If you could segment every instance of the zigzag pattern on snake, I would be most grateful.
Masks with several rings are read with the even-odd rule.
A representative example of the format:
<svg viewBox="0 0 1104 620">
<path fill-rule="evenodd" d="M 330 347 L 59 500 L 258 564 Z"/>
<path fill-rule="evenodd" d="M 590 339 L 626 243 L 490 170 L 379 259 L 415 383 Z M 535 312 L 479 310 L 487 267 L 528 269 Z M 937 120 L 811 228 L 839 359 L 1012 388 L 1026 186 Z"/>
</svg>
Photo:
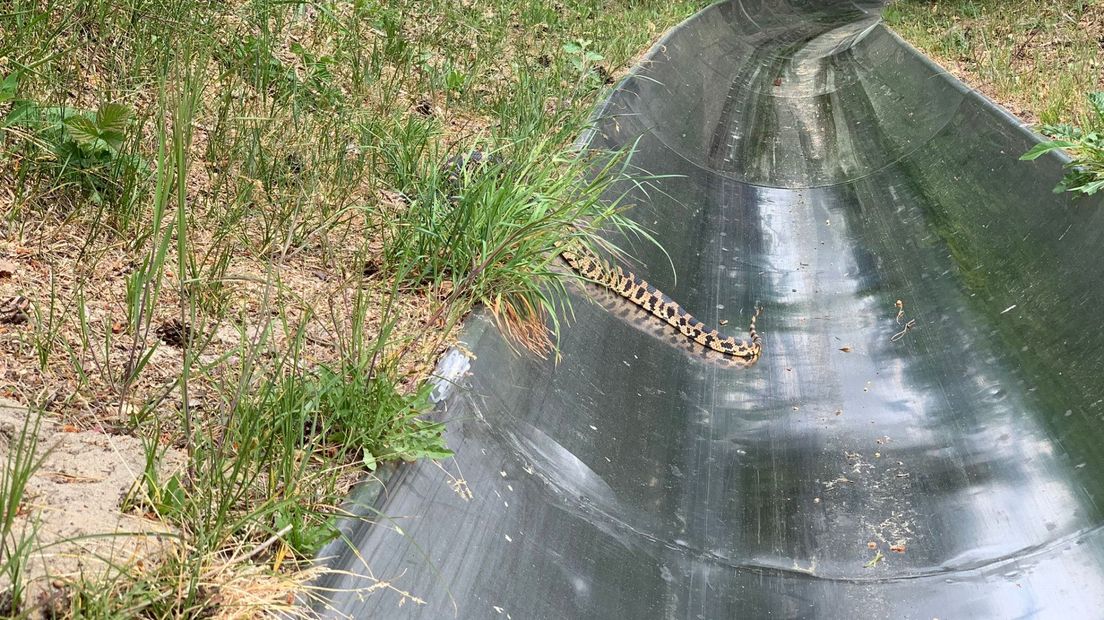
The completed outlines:
<svg viewBox="0 0 1104 620">
<path fill-rule="evenodd" d="M 756 320 L 760 309 L 751 318 L 749 328 L 750 341 L 740 340 L 720 334 L 717 330 L 708 327 L 696 319 L 672 299 L 636 275 L 606 261 L 578 243 L 556 244 L 560 255 L 571 268 L 583 277 L 609 289 L 677 329 L 681 334 L 695 342 L 715 351 L 750 362 L 758 360 L 762 350 L 762 341 L 756 329 Z"/>
</svg>

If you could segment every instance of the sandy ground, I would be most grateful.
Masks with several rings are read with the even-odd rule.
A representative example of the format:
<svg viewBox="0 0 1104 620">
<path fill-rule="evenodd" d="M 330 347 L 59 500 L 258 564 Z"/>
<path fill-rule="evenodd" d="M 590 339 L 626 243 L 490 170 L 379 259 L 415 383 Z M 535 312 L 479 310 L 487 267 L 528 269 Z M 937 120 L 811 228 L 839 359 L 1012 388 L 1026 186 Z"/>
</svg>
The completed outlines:
<svg viewBox="0 0 1104 620">
<path fill-rule="evenodd" d="M 37 528 L 37 544 L 30 554 L 28 570 L 29 583 L 25 601 L 48 604 L 50 597 L 58 597 L 66 581 L 103 576 L 105 568 L 110 564 L 138 567 L 165 542 L 158 534 L 172 534 L 164 524 L 146 516 L 120 513 L 121 501 L 142 473 L 145 461 L 141 440 L 128 436 L 113 436 L 91 431 L 67 432 L 75 429 L 43 420 L 38 433 L 38 455 L 46 454 L 45 460 L 27 485 L 14 530 L 16 537 L 25 528 Z M 0 458 L 7 462 L 12 447 L 18 440 L 29 412 L 13 401 L 0 399 Z M 171 471 L 185 463 L 182 453 L 170 450 L 163 461 L 163 471 Z M 0 589 L 6 590 L 10 584 L 0 578 Z"/>
</svg>

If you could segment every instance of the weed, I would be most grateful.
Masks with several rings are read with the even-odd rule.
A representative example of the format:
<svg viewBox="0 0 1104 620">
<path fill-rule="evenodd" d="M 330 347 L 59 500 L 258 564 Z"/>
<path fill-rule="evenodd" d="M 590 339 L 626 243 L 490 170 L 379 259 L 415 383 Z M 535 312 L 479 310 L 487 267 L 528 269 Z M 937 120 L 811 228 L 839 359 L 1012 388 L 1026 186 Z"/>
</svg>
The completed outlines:
<svg viewBox="0 0 1104 620">
<path fill-rule="evenodd" d="M 502 148 L 505 157 L 488 158 L 474 170 L 465 170 L 460 184 L 446 183 L 442 178 L 456 173 L 435 169 L 413 188 L 414 199 L 402 215 L 393 221 L 385 251 L 390 261 L 418 266 L 405 272 L 406 286 L 448 291 L 447 302 L 463 301 L 462 308 L 478 301 L 493 309 L 497 315 L 522 325 L 555 316 L 554 298 L 548 295 L 547 284 L 558 286 L 559 276 L 548 264 L 556 255 L 555 244 L 569 235 L 591 244 L 601 243 L 596 232 L 605 227 L 640 232 L 631 221 L 621 217 L 619 200 L 604 200 L 621 174 L 624 153 L 582 159 L 560 155 L 554 143 L 533 140 Z M 546 347 L 538 341 L 537 350 Z"/>
<path fill-rule="evenodd" d="M 604 83 L 598 64 L 604 60 L 604 56 L 593 49 L 593 42 L 585 39 L 579 39 L 563 44 L 562 49 L 567 56 L 568 62 L 580 78 L 589 82 L 593 85 Z"/>
<path fill-rule="evenodd" d="M 30 130 L 34 142 L 52 155 L 48 166 L 63 183 L 73 182 L 86 192 L 93 204 L 101 205 L 108 199 L 122 200 L 133 187 L 126 180 L 149 172 L 141 157 L 125 152 L 124 146 L 134 113 L 126 106 L 115 103 L 105 103 L 92 113 L 62 106 L 44 106 L 32 101 L 16 102 L 3 124 L 7 127 Z"/>
<path fill-rule="evenodd" d="M 1089 106 L 1096 116 L 1089 128 L 1082 128 L 1067 124 L 1044 125 L 1039 129 L 1051 139 L 1038 144 L 1022 156 L 1021 160 L 1034 160 L 1046 153 L 1057 150 L 1063 150 L 1069 153 L 1071 160 L 1065 164 L 1067 172 L 1064 177 L 1054 189 L 1055 193 L 1072 192 L 1083 195 L 1092 195 L 1104 188 L 1104 134 L 1100 133 L 1104 128 L 1104 91 L 1088 94 Z"/>
<path fill-rule="evenodd" d="M 297 41 L 290 45 L 290 51 L 297 56 L 305 69 L 305 76 L 300 80 L 300 84 L 297 90 L 301 100 L 308 105 L 317 106 L 325 110 L 331 110 L 343 104 L 344 97 L 340 90 L 335 87 L 332 69 L 336 62 L 333 56 L 313 54 Z"/>
<path fill-rule="evenodd" d="M 63 315 L 58 305 L 59 299 L 56 288 L 56 280 L 51 273 L 50 282 L 50 294 L 46 309 L 41 308 L 37 305 L 32 305 L 35 329 L 33 335 L 33 343 L 37 354 L 39 369 L 46 370 L 55 346 L 59 339 L 59 325 Z"/>
</svg>

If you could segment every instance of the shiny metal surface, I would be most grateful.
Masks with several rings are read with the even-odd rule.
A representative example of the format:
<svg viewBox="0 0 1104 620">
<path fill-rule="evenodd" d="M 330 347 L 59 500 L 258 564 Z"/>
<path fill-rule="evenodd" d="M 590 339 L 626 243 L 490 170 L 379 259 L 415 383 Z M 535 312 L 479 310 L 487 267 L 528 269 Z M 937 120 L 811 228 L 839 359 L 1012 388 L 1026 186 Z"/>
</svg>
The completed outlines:
<svg viewBox="0 0 1104 620">
<path fill-rule="evenodd" d="M 457 459 L 444 468 L 465 481 L 473 497 L 464 499 L 447 473 L 431 463 L 402 467 L 374 507 L 388 517 L 349 533 L 374 576 L 393 585 L 364 596 L 336 594 L 333 607 L 357 618 L 1099 617 L 1104 606 L 1104 540 L 1100 532 L 1104 467 L 1104 331 L 1100 327 L 1104 210 L 1051 194 L 1061 161 L 1018 162 L 1034 139 L 1011 118 L 931 64 L 879 24 L 877 3 L 750 0 L 715 5 L 671 33 L 609 100 L 592 141 L 597 148 L 641 140 L 634 164 L 663 178 L 659 190 L 637 197 L 634 215 L 656 232 L 672 259 L 646 244 L 633 245 L 636 269 L 703 320 L 742 330 L 756 302 L 763 305 L 764 358 L 751 369 L 726 368 L 703 359 L 578 296 L 559 365 L 512 353 L 493 326 L 477 317 L 465 332 L 474 358 L 469 383 L 441 405 Z M 917 326 L 894 342 L 898 298 Z M 364 587 L 364 581 L 335 576 L 321 585 L 336 588 Z M 364 565 L 347 549 L 336 563 L 363 574 Z"/>
</svg>

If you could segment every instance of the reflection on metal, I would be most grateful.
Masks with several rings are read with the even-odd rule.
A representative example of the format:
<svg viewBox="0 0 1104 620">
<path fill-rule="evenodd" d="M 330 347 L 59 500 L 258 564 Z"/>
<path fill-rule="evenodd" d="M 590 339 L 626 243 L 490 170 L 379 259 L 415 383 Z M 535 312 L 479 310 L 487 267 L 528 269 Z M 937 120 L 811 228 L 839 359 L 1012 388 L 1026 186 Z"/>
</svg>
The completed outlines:
<svg viewBox="0 0 1104 620">
<path fill-rule="evenodd" d="M 474 355 L 462 388 L 439 404 L 456 461 L 402 466 L 374 506 L 389 519 L 349 530 L 357 550 L 334 547 L 339 568 L 386 579 L 392 588 L 335 594 L 332 607 L 357 618 L 1093 617 L 1104 607 L 1104 513 L 1104 332 L 1094 324 L 1104 296 L 1098 265 L 1104 257 L 1104 210 L 1071 204 L 1049 191 L 1061 173 L 1059 161 L 1017 162 L 1034 141 L 1015 121 L 931 64 L 879 24 L 874 3 L 749 0 L 715 5 L 671 33 L 610 98 L 590 139 L 592 149 L 640 143 L 633 164 L 657 176 L 660 191 L 639 192 L 632 215 L 658 234 L 678 271 L 677 282 L 656 248 L 619 239 L 642 261 L 648 279 L 709 324 L 742 322 L 761 301 L 765 354 L 750 370 L 718 366 L 583 298 L 573 299 L 576 317 L 564 328 L 560 363 L 517 355 L 485 319 L 467 326 L 464 342 Z M 320 585 L 341 590 L 373 583 L 337 574 Z M 892 339 L 902 328 L 895 300 L 907 300 L 908 337 Z"/>
</svg>

